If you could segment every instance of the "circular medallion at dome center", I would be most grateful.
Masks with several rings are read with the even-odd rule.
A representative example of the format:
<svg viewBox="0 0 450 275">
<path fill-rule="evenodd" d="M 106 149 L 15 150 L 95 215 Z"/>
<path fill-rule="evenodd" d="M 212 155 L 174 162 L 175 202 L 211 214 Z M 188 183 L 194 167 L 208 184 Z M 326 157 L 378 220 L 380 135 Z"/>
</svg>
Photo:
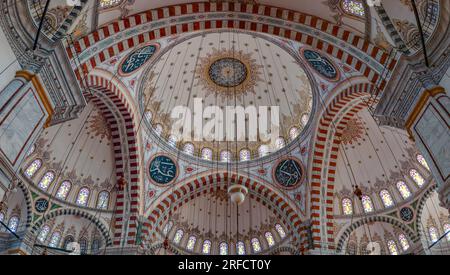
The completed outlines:
<svg viewBox="0 0 450 275">
<path fill-rule="evenodd" d="M 232 88 L 241 85 L 246 79 L 248 74 L 247 69 L 244 63 L 237 59 L 229 57 L 219 59 L 212 63 L 209 69 L 209 76 L 212 81 L 219 86 Z"/>
</svg>

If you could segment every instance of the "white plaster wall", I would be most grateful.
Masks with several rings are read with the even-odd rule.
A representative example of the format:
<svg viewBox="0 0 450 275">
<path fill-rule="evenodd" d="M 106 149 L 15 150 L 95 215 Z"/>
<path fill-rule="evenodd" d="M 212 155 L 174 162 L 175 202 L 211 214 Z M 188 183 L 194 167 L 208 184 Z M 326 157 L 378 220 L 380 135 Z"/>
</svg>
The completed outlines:
<svg viewBox="0 0 450 275">
<path fill-rule="evenodd" d="M 14 78 L 16 71 L 20 70 L 21 68 L 16 58 L 2 29 L 0 27 L 0 47 L 1 51 L 0 58 L 0 91 Z"/>
</svg>

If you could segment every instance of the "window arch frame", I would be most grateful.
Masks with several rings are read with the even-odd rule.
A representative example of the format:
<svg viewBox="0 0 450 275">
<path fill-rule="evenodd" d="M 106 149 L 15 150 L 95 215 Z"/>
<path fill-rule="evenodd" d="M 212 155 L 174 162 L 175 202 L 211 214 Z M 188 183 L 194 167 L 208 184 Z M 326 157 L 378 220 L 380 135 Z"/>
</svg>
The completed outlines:
<svg viewBox="0 0 450 275">
<path fill-rule="evenodd" d="M 412 197 L 412 193 L 410 188 L 408 184 L 403 180 L 398 180 L 396 183 L 396 188 L 397 190 L 400 194 L 404 201 Z M 406 191 L 408 192 L 408 196 L 404 195 L 402 191 L 401 191 L 399 186 L 404 186 Z"/>
<path fill-rule="evenodd" d="M 96 207 L 98 209 L 103 210 L 107 210 L 109 206 L 110 198 L 110 192 L 106 190 L 103 190 L 99 192 L 97 196 Z M 106 200 L 106 205 L 101 207 L 100 206 L 100 201 L 102 193 L 107 195 Z"/>
<path fill-rule="evenodd" d="M 42 168 L 43 162 L 40 158 L 37 158 L 30 162 L 28 166 L 27 167 L 24 172 L 25 176 L 29 179 L 32 179 L 40 170 Z M 33 173 L 29 174 L 29 170 L 34 163 L 40 163 L 37 166 L 36 170 Z"/>
<path fill-rule="evenodd" d="M 61 242 L 62 236 L 61 232 L 60 231 L 56 231 L 54 232 L 53 232 L 50 238 L 48 246 L 50 247 L 57 248 L 59 247 Z M 56 241 L 54 241 L 54 237 L 56 236 L 58 237 Z"/>
<path fill-rule="evenodd" d="M 67 199 L 72 188 L 72 185 L 71 181 L 67 180 L 65 180 L 61 182 L 55 194 L 55 196 L 59 199 L 63 200 L 67 200 Z M 60 191 L 64 184 L 69 184 L 68 190 L 66 192 L 64 197 L 59 196 Z"/>
<path fill-rule="evenodd" d="M 361 197 L 361 202 L 364 214 L 370 214 L 374 212 L 375 212 L 375 207 L 372 198 L 368 195 L 366 194 Z M 371 209 L 367 209 L 365 204 L 364 201 L 367 201 L 370 205 Z"/>
<path fill-rule="evenodd" d="M 202 254 L 207 255 L 211 254 L 211 252 L 212 242 L 209 240 L 207 239 L 203 241 L 202 246 Z M 204 248 L 206 247 L 207 249 Z"/>
<path fill-rule="evenodd" d="M 40 189 L 44 191 L 48 191 L 52 184 L 55 180 L 56 175 L 54 171 L 52 170 L 48 170 L 41 178 L 36 186 Z M 43 186 L 42 184 L 45 178 L 51 175 L 51 178 L 48 183 L 47 186 Z"/>
<path fill-rule="evenodd" d="M 380 189 L 379 195 L 380 197 L 384 207 L 386 208 L 390 208 L 395 206 L 395 203 L 393 198 L 391 194 L 388 189 L 382 189 L 381 191 Z M 388 203 L 385 199 L 383 195 L 383 193 L 387 195 L 390 201 L 390 205 L 388 205 Z"/>
<path fill-rule="evenodd" d="M 354 208 L 352 199 L 348 197 L 345 197 L 341 199 L 341 203 L 340 204 L 342 211 L 343 215 L 348 216 L 350 216 L 354 214 Z M 348 202 L 350 206 L 349 212 L 348 213 L 345 209 L 348 207 L 344 206 L 344 202 Z"/>
<path fill-rule="evenodd" d="M 87 207 L 89 206 L 89 198 L 90 200 L 91 190 L 86 186 L 80 188 L 77 194 L 75 202 L 78 206 Z M 87 190 L 87 195 L 86 202 L 83 204 L 79 203 L 80 195 L 83 190 Z"/>
<path fill-rule="evenodd" d="M 253 237 L 255 238 L 252 238 L 250 242 L 251 244 L 252 250 L 254 254 L 260 253 L 262 250 L 261 244 L 258 238 L 257 237 Z"/>
</svg>

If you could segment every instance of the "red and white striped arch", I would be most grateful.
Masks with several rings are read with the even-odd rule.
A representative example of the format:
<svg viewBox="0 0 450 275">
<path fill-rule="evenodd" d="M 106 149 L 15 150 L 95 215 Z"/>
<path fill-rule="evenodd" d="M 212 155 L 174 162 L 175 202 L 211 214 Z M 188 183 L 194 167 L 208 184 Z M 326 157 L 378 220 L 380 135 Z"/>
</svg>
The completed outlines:
<svg viewBox="0 0 450 275">
<path fill-rule="evenodd" d="M 150 238 L 156 237 L 156 232 L 160 231 L 165 221 L 169 219 L 170 214 L 176 212 L 182 205 L 203 194 L 209 193 L 219 189 L 228 190 L 227 182 L 242 184 L 247 187 L 251 198 L 259 202 L 273 212 L 275 216 L 284 221 L 286 227 L 289 232 L 296 232 L 293 236 L 294 243 L 299 243 L 302 249 L 306 249 L 308 241 L 307 227 L 302 222 L 299 212 L 294 203 L 282 195 L 270 188 L 268 184 L 260 180 L 251 179 L 244 176 L 222 171 L 223 172 L 208 173 L 197 175 L 177 184 L 172 188 L 168 189 L 163 195 L 150 206 L 146 214 L 148 221 L 144 222 L 143 231 L 143 239 L 149 243 Z"/>
<path fill-rule="evenodd" d="M 333 231 L 333 208 L 334 188 L 337 160 L 340 142 L 340 137 L 348 122 L 357 112 L 366 107 L 370 92 L 373 88 L 372 84 L 364 82 L 358 84 L 354 84 L 341 90 L 330 102 L 320 118 L 315 136 L 315 141 L 311 158 L 310 183 L 311 181 L 311 209 L 312 231 L 315 248 L 335 250 L 334 244 Z"/>
<path fill-rule="evenodd" d="M 256 4 L 248 4 L 228 2 L 220 3 L 199 2 L 165 7 L 130 16 L 124 19 L 111 23 L 76 41 L 67 50 L 70 59 L 74 59 L 77 55 L 101 41 L 114 35 L 143 25 L 147 23 L 159 21 L 161 25 L 157 28 L 120 41 L 90 57 L 88 61 L 78 65 L 75 71 L 78 79 L 106 60 L 140 44 L 164 37 L 197 31 L 215 29 L 238 29 L 265 33 L 297 41 L 323 51 L 349 65 L 366 77 L 373 83 L 378 83 L 379 88 L 383 90 L 386 84 L 386 79 L 380 79 L 380 75 L 368 65 L 366 61 L 359 58 L 347 51 L 342 50 L 338 45 L 331 44 L 319 38 L 298 30 L 294 25 L 298 24 L 333 37 L 339 43 L 344 43 L 363 53 L 365 58 L 371 59 L 392 71 L 397 61 L 389 56 L 385 51 L 366 40 L 339 26 L 318 17 L 286 9 Z M 189 22 L 178 21 L 176 17 L 189 15 L 196 19 Z M 271 24 L 261 18 L 266 17 L 279 25 Z M 250 17 L 236 16 L 240 13 L 247 13 Z M 214 19 L 209 19 L 208 14 L 215 14 Z"/>
<path fill-rule="evenodd" d="M 113 245 L 119 245 L 121 240 L 126 237 L 126 243 L 131 245 L 135 243 L 137 227 L 137 219 L 139 215 L 140 197 L 140 163 L 139 140 L 133 111 L 122 91 L 108 79 L 95 75 L 90 75 L 87 80 L 90 88 L 94 91 L 93 94 L 85 93 L 85 97 L 92 100 L 100 109 L 110 125 L 112 137 L 112 141 L 115 159 L 115 164 L 116 178 L 119 179 L 123 177 L 128 181 L 130 193 L 130 215 L 128 229 L 124 229 L 124 212 L 125 196 L 124 191 L 117 191 L 116 205 L 115 209 L 114 234 Z M 114 110 L 112 110 L 106 105 L 108 104 L 103 97 L 106 97 L 111 104 L 114 104 Z M 112 112 L 118 112 L 122 118 L 118 119 Z M 123 236 L 124 230 L 128 231 L 127 236 Z"/>
</svg>

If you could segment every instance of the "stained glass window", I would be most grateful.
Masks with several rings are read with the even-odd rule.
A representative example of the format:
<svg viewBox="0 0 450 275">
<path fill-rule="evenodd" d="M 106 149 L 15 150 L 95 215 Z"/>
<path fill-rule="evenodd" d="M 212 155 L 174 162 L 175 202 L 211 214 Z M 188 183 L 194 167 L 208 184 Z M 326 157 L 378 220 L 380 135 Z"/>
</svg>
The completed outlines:
<svg viewBox="0 0 450 275">
<path fill-rule="evenodd" d="M 4 220 L 4 214 L 0 212 L 0 221 L 3 222 Z"/>
<path fill-rule="evenodd" d="M 186 249 L 190 251 L 193 251 L 195 246 L 196 241 L 196 237 L 194 236 L 190 236 L 187 243 Z"/>
<path fill-rule="evenodd" d="M 401 181 L 397 182 L 397 188 L 404 200 L 410 197 L 411 195 L 411 193 L 408 187 L 405 182 Z"/>
<path fill-rule="evenodd" d="M 69 235 L 70 236 L 68 236 L 64 239 L 63 246 L 64 249 L 67 249 L 69 244 L 73 242 L 74 242 L 74 237 Z"/>
<path fill-rule="evenodd" d="M 261 145 L 258 149 L 259 156 L 262 157 L 266 156 L 269 152 L 269 149 L 267 145 Z"/>
<path fill-rule="evenodd" d="M 53 182 L 55 175 L 54 173 L 50 171 L 51 172 L 47 172 L 42 178 L 38 184 L 38 187 L 42 189 L 43 190 L 47 190 L 51 183 Z"/>
<path fill-rule="evenodd" d="M 221 244 L 220 242 L 219 249 L 219 254 L 222 255 L 228 255 L 228 244 L 226 242 L 222 242 Z"/>
<path fill-rule="evenodd" d="M 170 135 L 168 139 L 168 144 L 174 147 L 175 147 L 177 143 L 177 139 L 178 140 L 176 136 L 172 135 Z"/>
<path fill-rule="evenodd" d="M 210 254 L 211 246 L 211 241 L 207 240 L 206 239 L 203 243 L 202 249 L 202 253 L 205 254 Z"/>
<path fill-rule="evenodd" d="M 250 160 L 251 153 L 250 152 L 248 149 L 242 149 L 240 152 L 240 160 L 242 161 L 246 161 Z"/>
<path fill-rule="evenodd" d="M 109 192 L 107 191 L 103 191 L 99 193 L 97 203 L 97 207 L 98 209 L 102 209 L 104 210 L 108 208 L 109 200 Z"/>
<path fill-rule="evenodd" d="M 245 255 L 245 246 L 243 242 L 242 241 L 238 241 L 240 242 L 237 242 L 236 247 L 236 251 L 238 255 Z"/>
<path fill-rule="evenodd" d="M 33 154 L 36 148 L 35 144 L 34 146 L 33 144 L 28 151 L 26 155 L 28 157 L 32 154 Z"/>
<path fill-rule="evenodd" d="M 231 152 L 229 151 L 222 151 L 220 154 L 220 160 L 223 162 L 229 162 L 231 159 Z"/>
<path fill-rule="evenodd" d="M 410 171 L 410 175 L 413 179 L 416 184 L 420 187 L 422 187 L 424 185 L 425 181 L 421 174 L 416 170 L 415 169 L 411 169 Z"/>
<path fill-rule="evenodd" d="M 272 232 L 266 232 L 265 235 L 265 237 L 269 247 L 272 247 L 275 243 L 273 236 L 271 233 Z"/>
<path fill-rule="evenodd" d="M 280 224 L 276 224 L 275 227 L 275 228 L 279 235 L 281 239 L 284 239 L 286 235 L 286 234 L 283 228 Z"/>
<path fill-rule="evenodd" d="M 25 172 L 25 174 L 28 178 L 32 178 L 35 173 L 40 169 L 42 165 L 42 161 L 40 159 L 36 159 L 29 165 Z"/>
<path fill-rule="evenodd" d="M 252 247 L 254 253 L 259 253 L 261 250 L 261 246 L 259 240 L 257 238 L 253 238 L 251 241 Z"/>
<path fill-rule="evenodd" d="M 183 151 L 187 154 L 189 155 L 193 155 L 194 153 L 195 148 L 193 144 L 191 143 L 186 143 L 184 146 L 184 147 Z"/>
<path fill-rule="evenodd" d="M 157 124 L 154 129 L 154 130 L 157 135 L 161 135 L 161 134 L 163 130 L 163 128 L 161 124 Z"/>
<path fill-rule="evenodd" d="M 81 238 L 79 241 L 80 246 L 80 250 L 81 254 L 87 254 L 88 248 L 88 242 L 86 238 Z"/>
<path fill-rule="evenodd" d="M 180 230 L 177 230 L 175 235 L 173 241 L 175 244 L 179 244 L 184 234 L 183 230 L 182 229 L 178 229 Z"/>
<path fill-rule="evenodd" d="M 42 243 L 44 243 L 50 231 L 50 227 L 47 225 L 45 225 L 41 230 L 38 236 L 38 240 Z"/>
<path fill-rule="evenodd" d="M 363 208 L 365 213 L 370 213 L 374 211 L 374 209 L 372 201 L 370 197 L 366 195 L 365 195 L 363 196 L 362 197 L 362 202 Z"/>
<path fill-rule="evenodd" d="M 384 189 L 385 190 L 380 191 L 380 196 L 384 205 L 386 208 L 391 207 L 395 204 L 394 203 L 392 198 L 388 190 Z"/>
<path fill-rule="evenodd" d="M 207 148 L 203 148 L 202 151 L 202 159 L 208 160 L 212 160 L 212 156 L 213 154 L 211 149 Z"/>
<path fill-rule="evenodd" d="M 422 155 L 418 154 L 420 155 L 417 155 L 417 161 L 424 167 L 428 170 L 430 170 L 430 169 L 425 159 Z"/>
<path fill-rule="evenodd" d="M 58 247 L 61 237 L 61 234 L 58 232 L 54 232 L 51 237 L 49 244 L 50 247 L 54 247 L 54 248 Z"/>
<path fill-rule="evenodd" d="M 152 112 L 148 111 L 146 112 L 145 113 L 145 117 L 150 123 L 152 119 L 152 116 L 153 118 Z"/>
<path fill-rule="evenodd" d="M 66 181 L 62 182 L 56 194 L 56 197 L 60 199 L 64 200 L 66 199 L 68 194 L 70 191 L 71 187 L 71 183 L 69 181 Z"/>
<path fill-rule="evenodd" d="M 293 140 L 299 135 L 299 129 L 296 127 L 292 127 L 289 132 L 290 139 Z"/>
<path fill-rule="evenodd" d="M 410 246 L 409 247 L 409 243 L 408 241 L 404 234 L 400 234 L 398 237 L 400 243 L 403 250 L 403 251 L 407 251 L 408 250 Z"/>
<path fill-rule="evenodd" d="M 77 197 L 76 203 L 81 206 L 87 206 L 88 201 L 90 192 L 88 188 L 85 187 L 81 189 L 80 190 Z"/>
<path fill-rule="evenodd" d="M 285 147 L 286 143 L 284 138 L 282 137 L 278 137 L 280 138 L 277 138 L 275 142 L 275 146 L 277 149 L 281 149 L 281 148 Z"/>
<path fill-rule="evenodd" d="M 391 255 L 398 255 L 398 251 L 397 246 L 395 242 L 396 241 L 391 240 L 390 239 L 387 243 L 388 248 Z"/>
<path fill-rule="evenodd" d="M 447 234 L 446 237 L 447 240 L 450 241 L 450 224 L 446 223 L 443 227 L 444 227 L 444 232 Z"/>
<path fill-rule="evenodd" d="M 18 228 L 19 223 L 19 219 L 18 216 L 12 216 L 9 220 L 8 225 L 9 229 L 13 232 L 16 232 Z"/>
<path fill-rule="evenodd" d="M 432 226 L 433 227 L 430 227 L 428 231 L 429 231 L 429 236 L 431 240 L 433 243 L 437 241 L 439 237 L 438 234 L 438 232 L 436 228 Z"/>
<path fill-rule="evenodd" d="M 166 224 L 163 229 L 163 235 L 167 235 L 172 227 L 173 226 L 173 222 L 171 221 L 170 221 L 167 223 Z"/>
<path fill-rule="evenodd" d="M 303 126 L 306 126 L 309 120 L 309 114 L 304 114 L 303 116 L 302 114 L 301 121 Z"/>
<path fill-rule="evenodd" d="M 91 250 L 93 254 L 97 254 L 99 252 L 100 246 L 100 240 L 98 239 L 94 239 L 91 246 Z"/>
<path fill-rule="evenodd" d="M 341 5 L 342 5 L 342 9 L 347 13 L 355 16 L 362 17 L 365 15 L 364 6 L 361 0 L 342 0 Z"/>
<path fill-rule="evenodd" d="M 342 201 L 342 207 L 344 215 L 351 215 L 353 214 L 353 210 L 352 203 L 351 199 L 347 198 L 344 198 Z"/>
<path fill-rule="evenodd" d="M 100 8 L 102 9 L 106 9 L 118 6 L 119 5 L 124 1 L 122 0 L 100 0 L 99 3 Z"/>
</svg>

